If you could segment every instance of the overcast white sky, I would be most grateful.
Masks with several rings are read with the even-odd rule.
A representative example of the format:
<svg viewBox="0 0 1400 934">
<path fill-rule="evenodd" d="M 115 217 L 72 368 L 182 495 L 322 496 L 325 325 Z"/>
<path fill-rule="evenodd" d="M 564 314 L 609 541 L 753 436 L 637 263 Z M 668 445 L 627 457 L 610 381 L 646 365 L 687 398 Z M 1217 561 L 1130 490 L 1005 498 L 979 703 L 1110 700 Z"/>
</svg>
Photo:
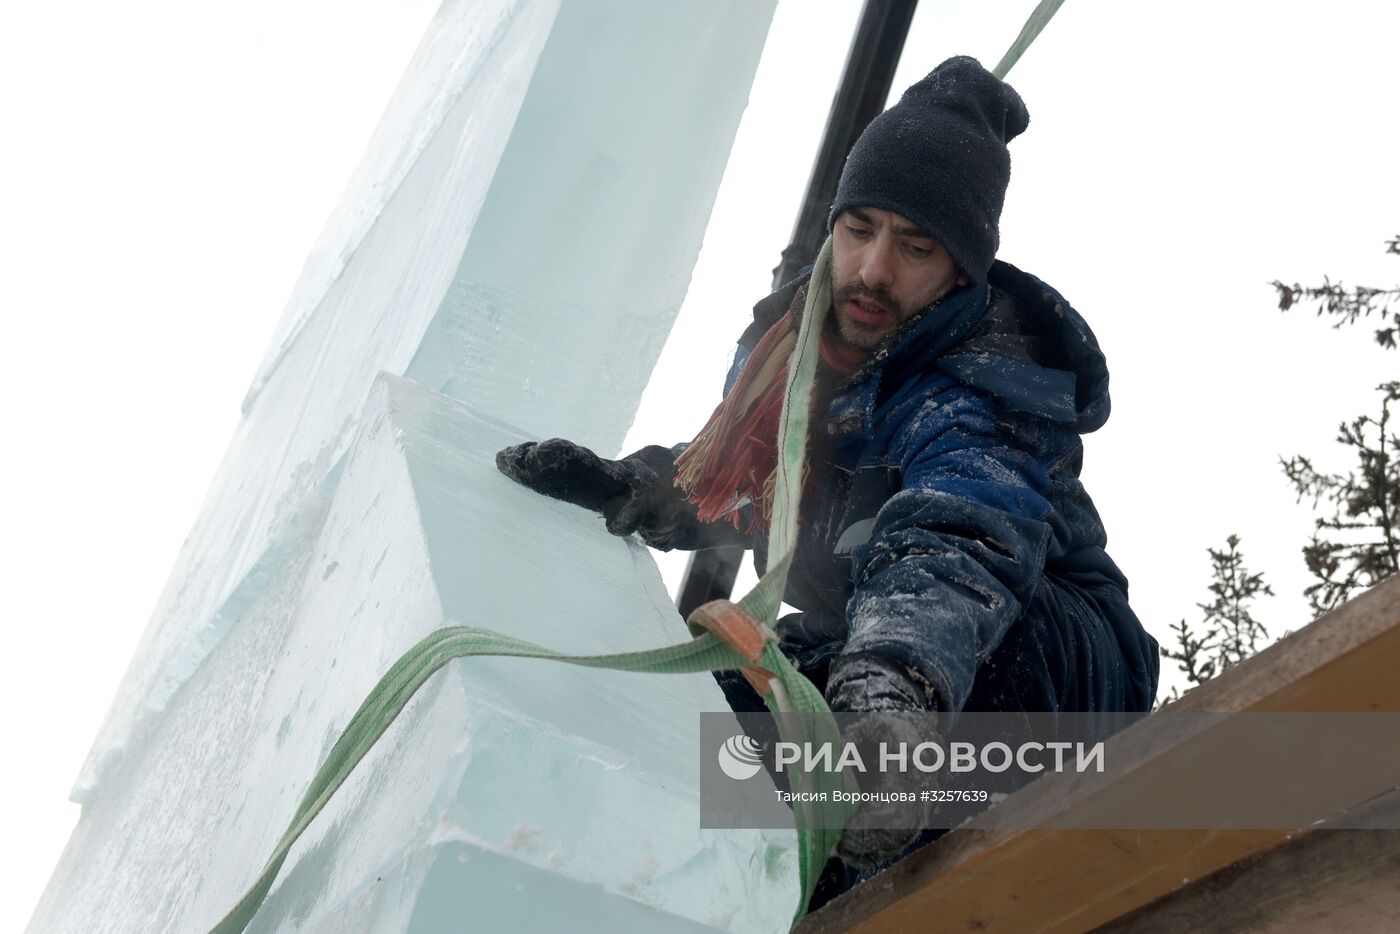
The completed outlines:
<svg viewBox="0 0 1400 934">
<path fill-rule="evenodd" d="M 0 8 L 0 290 L 3 518 L 0 601 L 10 661 L 0 697 L 12 716 L 3 794 L 5 892 L 0 929 L 22 927 L 78 814 L 65 798 L 239 417 L 239 404 L 297 275 L 437 4 L 428 0 L 252 0 L 239 5 L 145 0 L 118 5 L 87 2 Z M 1366 327 L 1338 334 L 1306 313 L 1278 314 L 1268 280 L 1337 278 L 1393 286 L 1400 261 L 1382 254 L 1383 239 L 1400 232 L 1394 36 L 1400 35 L 1400 7 L 1372 2 L 1180 2 L 1173 5 L 1071 0 L 1011 76 L 1032 114 L 1030 130 L 1015 142 L 1001 256 L 1056 285 L 1094 326 L 1113 372 L 1114 418 L 1088 442 L 1085 479 L 1108 525 L 1111 552 L 1131 578 L 1134 607 L 1158 637 L 1205 596 L 1207 549 L 1238 531 L 1250 566 L 1265 573 L 1280 595 L 1258 609 L 1276 631 L 1306 623 L 1300 550 L 1311 525 L 1275 466 L 1278 454 L 1307 451 L 1333 467 L 1336 422 L 1372 408 L 1373 385 L 1395 374 L 1397 358 L 1372 347 Z M 786 243 L 859 7 L 859 0 L 785 0 L 779 9 L 688 297 L 624 450 L 691 437 L 715 403 L 732 345 Z M 1034 3 L 923 0 L 906 48 L 895 93 L 947 56 L 965 51 L 993 64 Z M 682 561 L 662 563 L 673 585 Z"/>
</svg>

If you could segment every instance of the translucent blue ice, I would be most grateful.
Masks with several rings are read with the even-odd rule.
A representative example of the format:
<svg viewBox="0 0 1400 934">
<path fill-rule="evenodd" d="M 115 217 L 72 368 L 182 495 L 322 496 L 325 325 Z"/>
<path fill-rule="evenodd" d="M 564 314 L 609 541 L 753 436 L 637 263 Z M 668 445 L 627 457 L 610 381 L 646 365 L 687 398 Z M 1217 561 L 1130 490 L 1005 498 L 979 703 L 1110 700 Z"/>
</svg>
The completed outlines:
<svg viewBox="0 0 1400 934">
<path fill-rule="evenodd" d="M 487 626 L 569 652 L 649 648 L 688 637 L 644 547 L 607 536 L 598 518 L 510 485 L 491 463 L 496 449 L 529 437 L 568 436 L 610 455 L 621 442 L 684 293 L 773 10 L 773 0 L 448 0 L 438 14 L 344 198 L 309 260 L 244 404 L 245 413 L 75 789 L 84 814 L 31 923 L 31 931 L 200 931 L 223 914 L 257 873 L 319 762 L 376 677 L 420 636 L 448 622 Z M 521 660 L 455 662 L 427 686 L 294 850 L 254 930 L 421 930 L 774 930 L 786 925 L 798 893 L 792 836 L 698 830 L 698 711 L 724 708 L 709 676 L 663 678 L 588 671 Z"/>
</svg>

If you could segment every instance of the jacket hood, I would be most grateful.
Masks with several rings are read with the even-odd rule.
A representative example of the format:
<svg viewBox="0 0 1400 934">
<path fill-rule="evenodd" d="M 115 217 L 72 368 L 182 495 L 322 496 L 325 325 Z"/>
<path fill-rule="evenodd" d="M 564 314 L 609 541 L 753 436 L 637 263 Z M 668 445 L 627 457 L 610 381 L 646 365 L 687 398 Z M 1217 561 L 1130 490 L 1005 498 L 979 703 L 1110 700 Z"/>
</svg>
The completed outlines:
<svg viewBox="0 0 1400 934">
<path fill-rule="evenodd" d="M 1105 358 L 1090 327 L 1064 297 L 1040 279 L 1000 260 L 995 262 L 989 274 L 991 292 L 988 309 L 965 341 L 938 357 L 937 368 L 994 397 L 1003 407 L 1069 425 L 1084 434 L 1096 430 L 1106 422 L 1110 414 L 1109 376 Z"/>
</svg>

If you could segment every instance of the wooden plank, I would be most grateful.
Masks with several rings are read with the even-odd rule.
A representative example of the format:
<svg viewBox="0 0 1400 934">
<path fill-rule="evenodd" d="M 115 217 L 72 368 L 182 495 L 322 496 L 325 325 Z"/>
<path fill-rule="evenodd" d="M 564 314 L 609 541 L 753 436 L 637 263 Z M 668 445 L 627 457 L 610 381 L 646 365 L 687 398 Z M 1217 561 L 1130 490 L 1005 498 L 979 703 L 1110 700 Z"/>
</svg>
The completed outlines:
<svg viewBox="0 0 1400 934">
<path fill-rule="evenodd" d="M 877 934 L 920 931 L 993 931 L 1076 934 L 1108 923 L 1237 862 L 1271 851 L 1304 834 L 1278 830 L 1113 830 L 990 829 L 954 831 L 802 921 L 799 934 L 829 934 L 845 930 Z M 1400 590 L 1400 580 L 1388 581 L 1189 693 L 1171 709 L 1187 711 L 1400 711 Z M 1147 789 L 1152 774 L 1168 774 L 1194 756 L 1201 739 L 1172 729 L 1172 718 L 1149 717 L 1111 739 L 1107 755 L 1141 764 L 1127 778 Z M 1001 804 L 1050 817 L 1095 808 L 1072 772 L 1040 778 Z"/>
<path fill-rule="evenodd" d="M 1199 928 L 1207 918 L 1212 929 L 1251 934 L 1293 934 L 1300 931 L 1341 930 L 1351 932 L 1389 934 L 1400 929 L 1400 830 L 1351 830 L 1319 829 L 1297 837 L 1266 853 L 1253 855 L 1097 929 L 1095 934 L 1163 934 Z M 1400 793 L 1384 804 L 1393 811 L 1400 807 Z"/>
</svg>

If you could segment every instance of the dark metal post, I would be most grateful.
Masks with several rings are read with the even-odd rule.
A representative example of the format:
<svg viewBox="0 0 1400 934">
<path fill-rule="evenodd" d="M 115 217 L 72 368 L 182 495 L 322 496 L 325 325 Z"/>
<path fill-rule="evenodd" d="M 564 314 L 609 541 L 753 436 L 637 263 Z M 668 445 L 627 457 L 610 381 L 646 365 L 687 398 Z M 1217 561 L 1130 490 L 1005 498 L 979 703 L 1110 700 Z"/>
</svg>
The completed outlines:
<svg viewBox="0 0 1400 934">
<path fill-rule="evenodd" d="M 790 242 L 774 272 L 774 289 L 791 280 L 802 268 L 812 263 L 826 236 L 828 214 L 848 152 L 870 121 L 884 109 L 918 0 L 867 0 L 849 51 L 843 75 L 830 110 L 826 126 Z"/>
<path fill-rule="evenodd" d="M 781 263 L 774 270 L 774 289 L 788 281 L 814 259 L 826 235 L 826 219 L 848 151 L 869 122 L 883 110 L 918 0 L 866 0 L 852 43 L 789 245 L 783 250 Z M 737 548 L 712 548 L 692 553 L 676 601 L 684 617 L 704 603 L 730 596 L 745 551 Z"/>
<path fill-rule="evenodd" d="M 730 598 L 745 549 L 732 547 L 706 549 L 694 552 L 690 556 L 677 598 L 677 606 L 683 617 L 687 617 L 698 607 L 713 600 Z"/>
</svg>

